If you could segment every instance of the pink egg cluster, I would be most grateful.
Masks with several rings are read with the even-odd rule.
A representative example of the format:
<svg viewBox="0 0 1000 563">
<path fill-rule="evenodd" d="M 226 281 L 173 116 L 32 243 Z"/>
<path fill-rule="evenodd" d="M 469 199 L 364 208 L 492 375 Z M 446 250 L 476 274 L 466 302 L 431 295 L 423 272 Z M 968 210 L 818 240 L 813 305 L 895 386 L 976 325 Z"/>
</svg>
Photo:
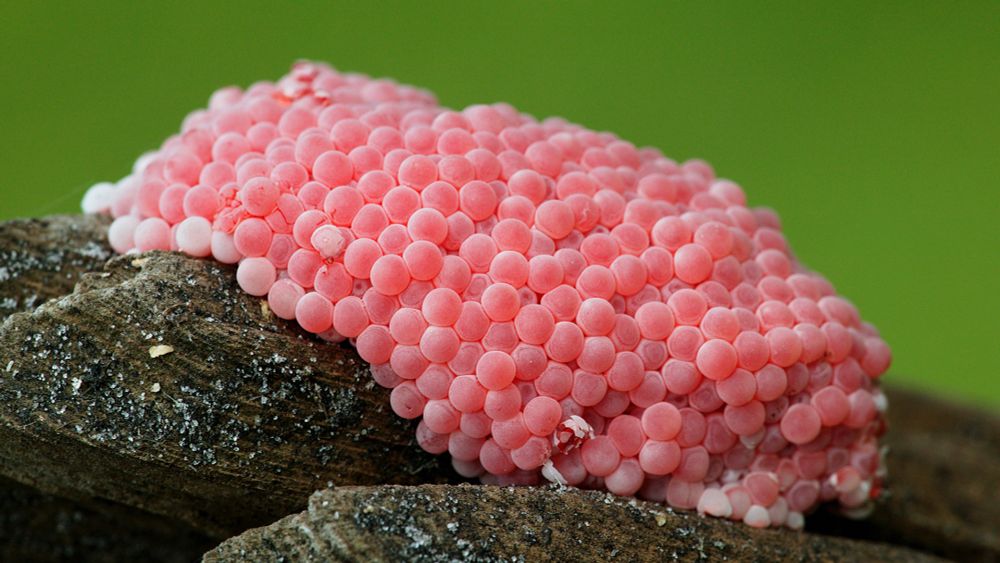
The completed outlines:
<svg viewBox="0 0 1000 563">
<path fill-rule="evenodd" d="M 748 208 L 742 189 L 697 159 L 678 164 L 657 151 L 556 119 L 538 121 L 503 104 L 471 106 L 459 112 L 443 108 L 425 91 L 302 61 L 280 80 L 214 92 L 207 109 L 193 112 L 159 150 L 140 157 L 132 174 L 116 184 L 97 184 L 83 200 L 86 212 L 111 212 L 110 242 L 118 252 L 172 250 L 238 265 L 237 280 L 246 292 L 266 299 L 273 313 L 331 341 L 350 340 L 389 396 L 395 414 L 419 421 L 416 439 L 430 453 L 449 453 L 457 472 L 489 483 L 532 484 L 544 480 L 645 498 L 757 526 L 803 526 L 803 515 L 822 501 L 837 500 L 848 511 L 861 512 L 880 491 L 880 436 L 886 404 L 875 380 L 890 364 L 890 351 L 878 334 L 828 282 L 795 261 L 773 211 Z"/>
</svg>

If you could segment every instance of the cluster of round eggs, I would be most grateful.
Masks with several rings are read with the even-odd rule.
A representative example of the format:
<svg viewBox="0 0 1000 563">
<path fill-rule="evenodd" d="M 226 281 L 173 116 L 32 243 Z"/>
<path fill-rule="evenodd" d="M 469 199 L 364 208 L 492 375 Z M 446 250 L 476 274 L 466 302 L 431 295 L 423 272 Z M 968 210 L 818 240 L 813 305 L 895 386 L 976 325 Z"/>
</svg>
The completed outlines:
<svg viewBox="0 0 1000 563">
<path fill-rule="evenodd" d="M 743 191 L 699 160 L 678 164 L 654 150 L 556 119 L 538 121 L 501 103 L 448 111 L 424 91 L 303 61 L 277 82 L 220 90 L 157 150 L 140 158 L 132 174 L 116 184 L 97 184 L 83 199 L 86 212 L 111 212 L 110 242 L 117 251 L 175 250 L 238 265 L 237 280 L 246 293 L 266 298 L 273 313 L 331 341 L 350 339 L 380 385 L 391 388 L 390 405 L 399 416 L 418 420 L 417 440 L 427 452 L 449 453 L 458 472 L 493 484 L 533 484 L 544 480 L 636 496 L 760 526 L 802 527 L 804 514 L 828 499 L 859 512 L 879 493 L 883 397 L 874 380 L 888 368 L 891 352 L 875 330 L 822 278 L 794 260 L 773 211 L 747 208 Z"/>
</svg>

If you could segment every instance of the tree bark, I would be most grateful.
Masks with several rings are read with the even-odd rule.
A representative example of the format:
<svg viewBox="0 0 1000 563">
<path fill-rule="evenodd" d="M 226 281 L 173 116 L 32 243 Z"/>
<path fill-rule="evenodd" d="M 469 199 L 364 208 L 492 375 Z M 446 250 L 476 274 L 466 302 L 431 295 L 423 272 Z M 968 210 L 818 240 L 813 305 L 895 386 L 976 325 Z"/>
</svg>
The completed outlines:
<svg viewBox="0 0 1000 563">
<path fill-rule="evenodd" d="M 374 384 L 365 365 L 348 346 L 322 343 L 273 316 L 261 300 L 245 294 L 235 284 L 232 268 L 167 252 L 113 258 L 104 241 L 106 220 L 68 216 L 0 224 L 0 476 L 0 508 L 12 517 L 0 521 L 0 559 L 22 559 L 11 545 L 40 545 L 62 513 L 86 514 L 94 526 L 61 536 L 78 559 L 100 560 L 121 537 L 121 546 L 164 545 L 160 560 L 187 560 L 206 545 L 303 509 L 312 491 L 337 486 L 314 496 L 309 511 L 229 541 L 209 558 L 269 546 L 289 557 L 319 548 L 289 525 L 327 531 L 323 554 L 351 560 L 411 553 L 431 557 L 436 549 L 467 547 L 476 558 L 499 558 L 517 551 L 562 559 L 607 556 L 616 546 L 624 559 L 666 555 L 766 559 L 827 558 L 914 560 L 929 553 L 960 560 L 1000 560 L 1000 422 L 992 415 L 890 387 L 889 495 L 869 520 L 854 522 L 821 512 L 806 518 L 810 533 L 763 531 L 590 492 L 537 489 L 504 490 L 485 487 L 377 487 L 386 484 L 457 483 L 445 456 L 428 456 L 413 441 L 414 423 L 399 420 L 388 407 L 388 391 Z M 404 526 L 384 535 L 344 515 L 366 505 L 412 516 L 415 536 Z M 523 519 L 532 523 L 521 532 L 494 537 L 494 528 Z M 456 535 L 448 527 L 448 517 L 435 502 L 464 514 Z M 322 509 L 324 501 L 343 508 L 339 519 Z M 424 545 L 410 548 L 408 541 L 429 538 Z M 579 512 L 591 526 L 579 527 Z M 914 549 L 890 548 L 879 541 Z"/>
<path fill-rule="evenodd" d="M 938 558 L 902 547 L 779 530 L 757 530 L 741 524 L 671 510 L 663 506 L 604 493 L 572 489 L 426 485 L 414 487 L 344 487 L 317 492 L 310 500 L 308 510 L 229 540 L 205 556 L 204 562 L 281 560 L 365 562 L 372 561 L 661 561 L 670 560 L 930 562 Z"/>
<path fill-rule="evenodd" d="M 301 508 L 311 492 L 328 484 L 418 483 L 446 479 L 441 458 L 424 453 L 415 443 L 412 425 L 392 415 L 384 390 L 374 384 L 364 363 L 345 347 L 315 341 L 274 318 L 260 300 L 245 294 L 236 286 L 232 268 L 168 253 L 113 258 L 103 273 L 85 275 L 72 295 L 44 303 L 30 314 L 10 315 L 0 328 L 0 464 L 5 475 L 63 497 L 104 498 L 182 520 L 212 535 L 224 537 Z"/>
<path fill-rule="evenodd" d="M 83 561 L 108 562 L 134 560 L 179 563 L 195 560 L 217 541 L 175 519 L 163 517 L 132 507 L 99 499 L 73 500 L 48 494 L 13 480 L 0 477 L 0 561 Z M 17 312 L 30 311 L 48 300 L 69 294 L 84 273 L 101 270 L 113 253 L 105 239 L 109 219 L 99 216 L 53 216 L 35 219 L 0 222 L 0 321 Z"/>
<path fill-rule="evenodd" d="M 0 222 L 0 321 L 13 313 L 31 310 L 50 299 L 70 294 L 83 273 L 101 270 L 106 261 L 114 255 L 106 241 L 109 219 L 100 216 L 57 215 L 43 218 Z"/>
<path fill-rule="evenodd" d="M 218 542 L 175 520 L 161 517 L 130 507 L 94 500 L 84 503 L 44 494 L 34 488 L 0 477 L 0 561 L 13 562 L 52 561 L 86 561 L 106 563 L 129 561 L 184 563 L 196 560 Z"/>
</svg>

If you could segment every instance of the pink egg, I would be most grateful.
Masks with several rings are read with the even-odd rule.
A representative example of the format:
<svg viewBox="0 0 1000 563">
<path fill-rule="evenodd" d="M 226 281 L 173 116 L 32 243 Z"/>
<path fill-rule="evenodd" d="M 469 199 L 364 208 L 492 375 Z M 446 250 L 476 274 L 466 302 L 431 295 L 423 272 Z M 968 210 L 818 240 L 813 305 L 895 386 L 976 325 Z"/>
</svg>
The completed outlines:
<svg viewBox="0 0 1000 563">
<path fill-rule="evenodd" d="M 670 441 L 663 441 L 649 440 L 642 447 L 638 457 L 640 465 L 645 472 L 651 475 L 667 475 L 674 471 L 680 463 L 681 452 L 676 442 Z"/>
<path fill-rule="evenodd" d="M 516 373 L 516 369 L 513 358 L 507 354 L 497 351 L 488 351 L 480 358 L 476 368 L 476 376 L 481 385 L 487 389 L 492 390 L 500 390 L 505 388 L 513 382 Z"/>
<path fill-rule="evenodd" d="M 449 327 L 432 326 L 425 329 L 420 339 L 420 350 L 424 357 L 432 362 L 439 363 L 446 363 L 452 360 L 458 353 L 461 342 L 458 336 L 453 329 Z"/>
<path fill-rule="evenodd" d="M 213 231 L 210 243 L 212 257 L 219 262 L 226 264 L 232 264 L 236 263 L 243 257 L 236 247 L 232 235 L 219 231 Z"/>
<path fill-rule="evenodd" d="M 729 377 L 736 368 L 738 360 L 735 348 L 724 340 L 713 339 L 705 342 L 698 350 L 696 358 L 696 364 L 700 372 L 708 378 L 714 380 L 722 380 Z"/>
<path fill-rule="evenodd" d="M 521 395 L 517 387 L 513 385 L 511 385 L 499 390 L 488 390 L 483 408 L 484 412 L 491 418 L 496 421 L 503 421 L 508 420 L 520 414 L 521 404 Z"/>
<path fill-rule="evenodd" d="M 296 319 L 303 328 L 314 333 L 319 333 L 328 330 L 332 325 L 334 308 L 332 303 L 325 297 L 315 292 L 309 292 L 299 299 L 296 305 L 295 312 Z"/>
<path fill-rule="evenodd" d="M 126 215 L 115 219 L 109 228 L 109 243 L 116 252 L 124 253 L 135 247 L 134 234 L 141 220 L 134 216 Z"/>
<path fill-rule="evenodd" d="M 276 281 L 269 290 L 267 298 L 269 307 L 274 314 L 280 318 L 288 320 L 295 319 L 295 314 L 297 303 L 305 294 L 304 289 L 289 279 L 282 279 Z"/>
<path fill-rule="evenodd" d="M 417 190 L 422 189 L 437 179 L 437 166 L 433 160 L 425 156 L 418 155 L 414 155 L 405 159 L 401 164 L 398 171 L 398 175 L 401 185 L 410 186 Z"/>
<path fill-rule="evenodd" d="M 520 300 L 516 290 L 513 286 L 503 283 L 496 283 L 487 287 L 482 296 L 481 301 L 484 310 L 491 319 L 498 322 L 504 322 L 512 320 L 517 314 L 520 308 Z"/>
<path fill-rule="evenodd" d="M 206 257 L 211 254 L 212 238 L 212 227 L 210 222 L 202 216 L 192 216 L 181 222 L 178 226 L 176 234 L 177 242 L 179 250 L 191 256 L 198 257 Z"/>
<path fill-rule="evenodd" d="M 674 327 L 674 316 L 667 304 L 659 302 L 650 302 L 644 304 L 636 311 L 635 316 L 640 332 L 644 338 L 655 340 L 667 340 Z"/>
<path fill-rule="evenodd" d="M 275 209 L 280 193 L 278 184 L 269 178 L 254 178 L 245 183 L 240 193 L 240 198 L 245 209 L 254 216 L 265 216 Z"/>
<path fill-rule="evenodd" d="M 797 444 L 804 444 L 815 438 L 820 432 L 822 425 L 822 420 L 815 408 L 805 404 L 792 405 L 781 421 L 781 433 L 790 442 Z"/>
<path fill-rule="evenodd" d="M 665 441 L 671 440 L 676 437 L 681 428 L 682 420 L 680 413 L 676 407 L 666 402 L 661 402 L 650 406 L 644 410 L 641 418 L 642 424 L 642 428 L 646 436 L 654 440 Z"/>
<path fill-rule="evenodd" d="M 149 218 L 140 222 L 135 226 L 132 237 L 136 248 L 141 252 L 153 250 L 169 250 L 171 245 L 171 236 L 170 225 L 162 219 L 158 218 Z"/>
<path fill-rule="evenodd" d="M 395 255 L 384 255 L 375 261 L 371 269 L 371 281 L 374 288 L 386 295 L 398 295 L 410 284 L 411 277 L 402 257 Z"/>
<path fill-rule="evenodd" d="M 542 305 L 534 304 L 525 306 L 518 311 L 515 320 L 515 328 L 520 339 L 525 343 L 539 345 L 546 343 L 554 331 L 555 327 L 555 320 L 550 311 Z"/>
<path fill-rule="evenodd" d="M 347 155 L 342 152 L 335 150 L 330 150 L 320 154 L 312 165 L 312 173 L 314 178 L 328 187 L 332 188 L 343 185 L 350 181 L 354 174 L 353 164 Z"/>
</svg>

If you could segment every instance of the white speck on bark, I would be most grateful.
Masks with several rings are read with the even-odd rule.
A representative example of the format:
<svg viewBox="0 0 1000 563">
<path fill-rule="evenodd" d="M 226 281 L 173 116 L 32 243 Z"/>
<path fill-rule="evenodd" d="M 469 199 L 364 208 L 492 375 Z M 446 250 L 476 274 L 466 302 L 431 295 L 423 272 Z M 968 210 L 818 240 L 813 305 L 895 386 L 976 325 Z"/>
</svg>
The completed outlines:
<svg viewBox="0 0 1000 563">
<path fill-rule="evenodd" d="M 149 354 L 151 358 L 155 358 L 169 354 L 174 352 L 174 347 L 167 345 L 156 345 L 149 348 Z"/>
</svg>

